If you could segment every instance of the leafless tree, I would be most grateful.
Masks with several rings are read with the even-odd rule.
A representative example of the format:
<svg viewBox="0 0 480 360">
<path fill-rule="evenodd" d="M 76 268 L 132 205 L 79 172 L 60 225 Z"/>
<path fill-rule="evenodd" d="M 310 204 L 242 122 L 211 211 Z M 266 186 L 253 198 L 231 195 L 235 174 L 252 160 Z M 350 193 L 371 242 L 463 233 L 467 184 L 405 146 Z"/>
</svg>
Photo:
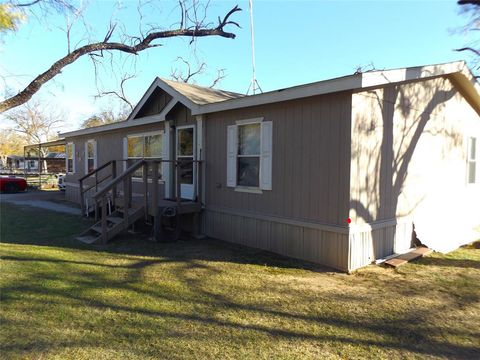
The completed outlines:
<svg viewBox="0 0 480 360">
<path fill-rule="evenodd" d="M 82 122 L 81 128 L 87 128 L 99 126 L 121 121 L 126 120 L 131 110 L 128 106 L 124 106 L 123 108 L 118 111 L 114 111 L 113 109 L 104 109 L 99 113 L 92 116 Z"/>
<path fill-rule="evenodd" d="M 461 6 L 461 8 L 464 14 L 470 18 L 463 30 L 466 32 L 473 32 L 478 33 L 480 30 L 480 2 L 472 0 L 460 0 L 456 2 Z M 478 40 L 468 45 L 454 50 L 461 52 L 466 52 L 474 55 L 473 65 L 477 71 L 480 70 L 480 49 Z"/>
<path fill-rule="evenodd" d="M 38 102 L 30 102 L 8 113 L 6 117 L 13 125 L 13 130 L 24 136 L 29 144 L 36 144 L 51 140 L 57 136 L 55 130 L 61 126 L 63 122 L 63 115 L 49 107 Z"/>
<path fill-rule="evenodd" d="M 180 20 L 173 29 L 165 30 L 160 30 L 159 26 L 150 26 L 148 31 L 144 31 L 140 25 L 139 35 L 134 36 L 123 33 L 117 34 L 117 29 L 122 25 L 112 21 L 103 39 L 99 41 L 93 41 L 77 47 L 68 46 L 68 51 L 66 55 L 57 61 L 47 70 L 33 79 L 25 88 L 18 93 L 0 102 L 0 113 L 4 112 L 25 103 L 31 99 L 33 95 L 39 91 L 41 87 L 61 72 L 63 68 L 74 62 L 83 56 L 88 55 L 93 59 L 100 59 L 113 52 L 118 52 L 136 56 L 141 52 L 151 48 L 163 46 L 159 41 L 169 38 L 178 37 L 186 37 L 191 38 L 190 44 L 200 37 L 215 36 L 234 39 L 236 35 L 232 32 L 226 31 L 225 28 L 231 25 L 239 27 L 239 24 L 231 19 L 232 15 L 241 10 L 238 6 L 233 7 L 223 18 L 219 17 L 217 24 L 207 21 L 207 13 L 208 3 L 202 4 L 196 0 L 189 1 L 185 0 L 179 0 Z M 11 3 L 15 6 L 32 6 L 42 3 L 42 0 L 34 1 L 27 3 Z M 67 37 L 70 44 L 70 32 L 67 27 Z M 61 0 L 48 0 L 58 2 Z"/>
</svg>

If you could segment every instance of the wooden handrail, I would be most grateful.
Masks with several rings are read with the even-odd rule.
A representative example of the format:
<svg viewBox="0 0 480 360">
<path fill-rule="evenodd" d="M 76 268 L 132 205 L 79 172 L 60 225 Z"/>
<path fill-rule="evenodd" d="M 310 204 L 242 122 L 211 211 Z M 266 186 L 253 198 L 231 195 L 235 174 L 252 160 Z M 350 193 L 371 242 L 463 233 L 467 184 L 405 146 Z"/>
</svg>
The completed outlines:
<svg viewBox="0 0 480 360">
<path fill-rule="evenodd" d="M 91 189 L 95 187 L 95 191 L 99 190 L 98 189 L 98 184 L 101 183 L 110 177 L 114 177 L 113 172 L 116 164 L 116 160 L 110 160 L 79 179 L 79 186 L 80 198 L 82 214 L 85 213 L 85 201 L 84 194 Z M 105 177 L 99 181 L 98 176 L 98 172 L 108 167 L 110 164 L 112 169 L 112 174 Z M 85 190 L 83 185 L 84 181 L 92 175 L 95 175 L 95 183 L 91 186 L 86 189 Z M 97 218 L 97 212 L 96 215 Z"/>
<path fill-rule="evenodd" d="M 184 162 L 201 163 L 204 161 L 200 160 L 189 160 L 185 159 L 177 160 L 168 160 L 140 159 L 135 163 L 128 168 L 120 175 L 106 184 L 105 183 L 105 187 L 92 196 L 97 200 L 102 196 L 108 192 L 114 185 L 118 185 L 122 180 L 123 178 L 128 176 L 132 174 L 142 166 L 146 163 L 161 163 L 166 162 L 177 163 Z"/>
<path fill-rule="evenodd" d="M 99 184 L 111 177 L 111 175 L 108 175 L 104 177 L 99 181 L 97 182 L 99 183 L 94 184 L 89 187 L 85 188 L 83 191 L 84 193 L 95 187 Z"/>
<path fill-rule="evenodd" d="M 101 197 L 105 195 L 108 191 L 110 191 L 112 187 L 119 184 L 123 179 L 132 174 L 141 167 L 145 163 L 145 159 L 140 159 L 142 160 L 139 160 L 128 168 L 120 175 L 113 179 L 104 186 L 105 187 L 93 195 L 96 201 Z"/>
<path fill-rule="evenodd" d="M 97 168 L 92 171 L 79 179 L 78 181 L 82 181 L 98 172 L 103 169 L 105 168 L 114 162 L 115 162 L 115 160 L 111 160 L 109 161 Z"/>
</svg>

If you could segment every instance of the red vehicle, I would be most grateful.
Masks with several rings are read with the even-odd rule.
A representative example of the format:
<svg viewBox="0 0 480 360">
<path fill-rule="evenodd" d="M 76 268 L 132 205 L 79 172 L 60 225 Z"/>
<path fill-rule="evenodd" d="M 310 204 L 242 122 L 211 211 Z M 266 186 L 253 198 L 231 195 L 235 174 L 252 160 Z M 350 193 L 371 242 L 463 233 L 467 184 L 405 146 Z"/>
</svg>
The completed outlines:
<svg viewBox="0 0 480 360">
<path fill-rule="evenodd" d="M 0 177 L 0 191 L 5 192 L 11 193 L 15 193 L 19 191 L 25 191 L 27 187 L 27 185 L 26 180 L 22 178 L 10 177 Z"/>
</svg>

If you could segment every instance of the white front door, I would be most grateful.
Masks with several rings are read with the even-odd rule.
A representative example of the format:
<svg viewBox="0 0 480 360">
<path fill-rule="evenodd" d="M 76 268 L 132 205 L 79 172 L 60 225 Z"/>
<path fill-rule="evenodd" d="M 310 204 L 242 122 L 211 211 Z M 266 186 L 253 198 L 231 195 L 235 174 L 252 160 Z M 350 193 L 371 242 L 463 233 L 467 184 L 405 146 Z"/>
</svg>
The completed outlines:
<svg viewBox="0 0 480 360">
<path fill-rule="evenodd" d="M 180 169 L 180 177 L 181 198 L 194 200 L 195 190 L 194 192 L 195 185 L 196 167 L 194 163 L 187 161 L 189 160 L 193 161 L 196 160 L 195 151 L 196 144 L 195 137 L 195 126 L 179 126 L 176 130 L 176 160 L 187 160 L 179 169 Z"/>
</svg>

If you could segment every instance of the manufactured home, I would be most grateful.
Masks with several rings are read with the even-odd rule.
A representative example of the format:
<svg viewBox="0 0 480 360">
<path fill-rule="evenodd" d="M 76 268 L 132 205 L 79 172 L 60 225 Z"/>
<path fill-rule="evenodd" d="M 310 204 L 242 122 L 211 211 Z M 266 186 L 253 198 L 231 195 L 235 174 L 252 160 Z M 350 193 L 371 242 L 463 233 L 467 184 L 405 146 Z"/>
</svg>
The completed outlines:
<svg viewBox="0 0 480 360">
<path fill-rule="evenodd" d="M 415 234 L 421 242 L 437 250 L 448 251 L 474 239 L 480 226 L 480 87 L 463 61 L 445 64 L 367 72 L 249 96 L 156 78 L 126 121 L 65 133 L 67 174 L 65 180 L 67 198 L 80 203 L 85 212 L 96 212 L 100 222 L 79 238 L 87 242 L 107 241 L 136 222 L 153 223 L 153 236 L 158 239 L 180 227 L 197 237 L 207 236 L 329 266 L 344 271 L 351 271 L 393 254 L 411 249 Z"/>
</svg>

